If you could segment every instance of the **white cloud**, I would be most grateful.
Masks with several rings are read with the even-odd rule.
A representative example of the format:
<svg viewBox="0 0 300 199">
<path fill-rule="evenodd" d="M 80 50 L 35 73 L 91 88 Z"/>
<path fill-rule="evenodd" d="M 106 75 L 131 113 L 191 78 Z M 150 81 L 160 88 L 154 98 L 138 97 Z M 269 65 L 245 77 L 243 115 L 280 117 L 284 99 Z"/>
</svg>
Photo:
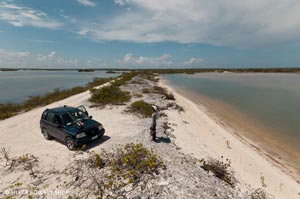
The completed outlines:
<svg viewBox="0 0 300 199">
<path fill-rule="evenodd" d="M 122 6 L 126 5 L 126 4 L 130 3 L 130 0 L 114 0 L 117 5 Z"/>
<path fill-rule="evenodd" d="M 93 59 L 86 59 L 68 58 L 64 57 L 60 55 L 54 51 L 44 54 L 38 53 L 40 54 L 35 54 L 25 51 L 10 51 L 6 49 L 0 49 L 0 67 L 17 68 L 23 68 L 21 67 L 28 68 L 92 68 L 90 67 L 96 68 L 107 67 L 107 63 L 102 59 L 97 58 L 97 59 L 91 58 Z"/>
<path fill-rule="evenodd" d="M 87 35 L 87 33 L 90 31 L 87 29 L 82 29 L 79 31 L 77 31 L 77 34 L 82 36 Z"/>
<path fill-rule="evenodd" d="M 44 67 L 54 67 L 58 68 L 63 67 L 78 67 L 80 64 L 79 60 L 75 58 L 76 59 L 68 59 L 58 56 L 56 52 L 54 51 L 53 51 L 46 55 L 38 54 L 36 60 L 35 60 L 36 62 L 32 61 L 35 63 L 43 64 L 41 65 Z"/>
<path fill-rule="evenodd" d="M 50 40 L 31 40 L 32 42 L 41 43 L 54 43 L 54 41 Z"/>
<path fill-rule="evenodd" d="M 52 51 L 54 52 L 50 52 L 48 55 L 44 55 L 38 54 L 37 60 L 40 61 L 47 61 L 45 60 L 50 61 L 51 61 L 55 58 L 56 52 Z"/>
<path fill-rule="evenodd" d="M 136 42 L 159 42 L 170 41 L 182 43 L 203 43 L 222 46 L 247 47 L 265 45 L 287 42 L 299 41 L 300 27 L 300 1 L 296 0 L 245 0 L 241 1 L 231 0 L 218 0 L 214 1 L 200 0 L 170 0 L 166 1 L 156 0 L 115 0 L 116 5 L 124 7 L 124 11 L 106 20 L 106 22 L 91 25 L 88 30 L 84 35 L 98 41 L 114 40 Z M 130 11 L 125 10 L 127 6 L 130 6 Z M 86 23 L 83 23 L 86 29 Z"/>
<path fill-rule="evenodd" d="M 47 14 L 39 10 L 36 10 L 31 8 L 25 7 L 15 4 L 10 1 L 5 0 L 1 2 L 0 3 L 0 19 L 18 27 L 27 26 L 39 27 L 41 28 L 56 29 L 62 26 L 63 25 L 59 22 L 55 20 L 49 18 Z"/>
<path fill-rule="evenodd" d="M 0 49 L 0 59 L 11 59 L 23 57 L 28 57 L 30 54 L 30 52 L 26 52 L 28 51 L 25 52 L 24 51 L 22 52 L 23 51 L 18 52 L 8 51 L 4 49 Z"/>
<path fill-rule="evenodd" d="M 30 52 L 24 51 L 9 51 L 5 49 L 1 49 L 0 47 L 0 65 L 3 67 L 17 66 L 16 67 L 24 66 L 24 62 L 25 64 L 29 58 L 31 54 Z"/>
<path fill-rule="evenodd" d="M 80 3 L 82 5 L 90 7 L 92 7 L 96 6 L 96 4 L 90 0 L 77 0 L 79 4 Z"/>
<path fill-rule="evenodd" d="M 130 53 L 129 53 L 125 55 L 122 60 L 118 60 L 117 63 L 118 64 L 119 64 L 126 67 L 159 67 L 172 66 L 173 64 L 174 63 L 170 60 L 169 59 L 171 56 L 167 54 L 164 54 L 158 57 L 144 57 L 146 56 L 135 57 Z"/>
<path fill-rule="evenodd" d="M 194 57 L 192 58 L 190 58 L 190 59 L 183 62 L 183 65 L 188 66 L 192 66 L 197 65 L 204 61 L 202 58 L 198 58 Z"/>
</svg>

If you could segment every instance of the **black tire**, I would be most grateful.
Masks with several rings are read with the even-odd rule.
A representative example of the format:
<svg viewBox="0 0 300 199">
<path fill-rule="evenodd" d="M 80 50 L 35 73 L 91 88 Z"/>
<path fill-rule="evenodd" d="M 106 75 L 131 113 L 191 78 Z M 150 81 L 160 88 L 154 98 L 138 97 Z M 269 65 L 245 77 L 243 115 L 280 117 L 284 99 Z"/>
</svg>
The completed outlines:
<svg viewBox="0 0 300 199">
<path fill-rule="evenodd" d="M 45 128 L 43 128 L 42 131 L 42 133 L 45 139 L 47 140 L 51 140 L 52 138 L 52 136 L 50 136 L 47 129 Z"/>
<path fill-rule="evenodd" d="M 68 149 L 72 151 L 75 150 L 76 147 L 74 142 L 71 138 L 67 137 L 66 140 L 66 145 Z"/>
</svg>

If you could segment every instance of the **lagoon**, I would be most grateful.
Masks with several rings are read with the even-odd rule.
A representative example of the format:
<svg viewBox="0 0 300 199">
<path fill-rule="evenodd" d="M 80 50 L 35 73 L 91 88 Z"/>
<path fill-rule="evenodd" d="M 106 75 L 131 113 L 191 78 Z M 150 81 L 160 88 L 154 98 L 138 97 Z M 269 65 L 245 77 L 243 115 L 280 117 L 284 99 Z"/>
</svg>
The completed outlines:
<svg viewBox="0 0 300 199">
<path fill-rule="evenodd" d="M 87 72 L 67 71 L 45 71 L 23 70 L 18 71 L 0 71 L 0 103 L 12 102 L 13 103 L 20 103 L 26 100 L 30 96 L 42 95 L 52 91 L 57 88 L 62 89 L 68 89 L 77 86 L 82 86 L 91 81 L 96 77 L 114 77 L 120 75 L 116 73 L 111 74 L 104 71 Z"/>
<path fill-rule="evenodd" d="M 299 153 L 300 145 L 300 74 L 270 73 L 200 73 L 192 75 L 180 74 L 163 75 L 162 78 L 175 87 L 177 91 L 196 103 L 206 105 L 208 110 L 221 118 L 230 126 L 234 128 L 240 127 L 236 132 L 248 131 L 245 136 L 252 139 L 258 145 L 268 151 L 271 155 L 280 156 L 280 159 L 285 158 L 295 166 L 300 174 L 300 157 Z"/>
</svg>

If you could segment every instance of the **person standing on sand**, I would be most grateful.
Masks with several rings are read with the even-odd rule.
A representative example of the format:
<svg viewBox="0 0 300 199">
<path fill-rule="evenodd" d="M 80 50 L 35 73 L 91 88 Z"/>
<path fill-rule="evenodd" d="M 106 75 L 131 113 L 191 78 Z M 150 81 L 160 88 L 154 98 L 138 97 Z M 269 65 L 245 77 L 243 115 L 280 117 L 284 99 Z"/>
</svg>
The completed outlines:
<svg viewBox="0 0 300 199">
<path fill-rule="evenodd" d="M 151 130 L 150 133 L 152 137 L 152 140 L 155 141 L 156 139 L 156 124 L 158 115 L 157 111 L 157 107 L 154 105 L 153 104 L 152 109 L 153 112 L 151 118 L 152 116 L 152 123 L 150 129 Z"/>
</svg>

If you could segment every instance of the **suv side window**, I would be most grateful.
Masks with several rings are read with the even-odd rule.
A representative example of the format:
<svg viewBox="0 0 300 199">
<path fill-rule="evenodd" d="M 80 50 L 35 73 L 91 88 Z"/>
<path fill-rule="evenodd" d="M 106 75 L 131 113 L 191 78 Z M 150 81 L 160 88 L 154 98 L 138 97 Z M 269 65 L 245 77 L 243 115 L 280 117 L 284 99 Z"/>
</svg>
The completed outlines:
<svg viewBox="0 0 300 199">
<path fill-rule="evenodd" d="M 55 113 L 54 120 L 54 124 L 57 125 L 62 125 L 62 123 L 60 115 L 56 114 Z"/>
<path fill-rule="evenodd" d="M 53 123 L 54 123 L 54 118 L 55 114 L 50 112 L 48 112 L 46 119 L 48 122 Z"/>
</svg>

